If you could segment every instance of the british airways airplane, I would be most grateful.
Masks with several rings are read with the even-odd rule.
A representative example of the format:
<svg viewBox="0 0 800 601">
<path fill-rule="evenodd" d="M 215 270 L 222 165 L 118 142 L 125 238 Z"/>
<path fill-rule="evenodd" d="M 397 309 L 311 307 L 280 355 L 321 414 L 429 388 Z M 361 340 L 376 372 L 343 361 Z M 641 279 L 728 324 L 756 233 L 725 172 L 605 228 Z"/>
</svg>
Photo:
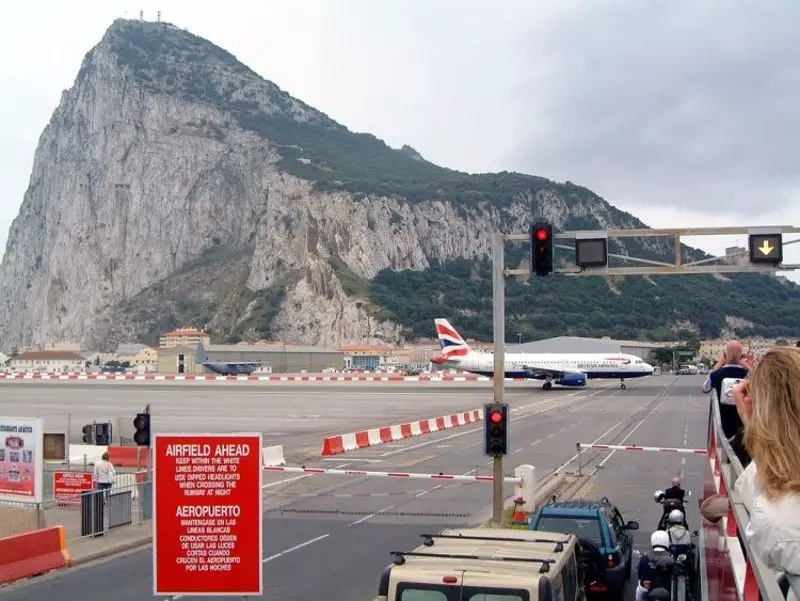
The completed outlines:
<svg viewBox="0 0 800 601">
<path fill-rule="evenodd" d="M 654 374 L 654 367 L 635 355 L 608 353 L 507 353 L 505 357 L 505 377 L 544 380 L 543 389 L 550 390 L 553 383 L 572 387 L 585 386 L 588 379 L 619 379 L 622 390 L 626 389 L 625 379 L 648 376 Z M 474 351 L 446 319 L 434 319 L 442 354 L 431 359 L 434 364 L 452 367 L 476 374 L 487 376 L 494 376 L 494 354 Z"/>
</svg>

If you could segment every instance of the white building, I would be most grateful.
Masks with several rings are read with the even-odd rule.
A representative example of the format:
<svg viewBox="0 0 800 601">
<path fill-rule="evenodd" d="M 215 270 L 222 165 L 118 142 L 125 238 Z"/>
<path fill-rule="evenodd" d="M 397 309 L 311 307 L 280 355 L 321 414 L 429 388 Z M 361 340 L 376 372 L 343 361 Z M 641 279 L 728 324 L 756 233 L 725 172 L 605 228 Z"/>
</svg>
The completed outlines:
<svg viewBox="0 0 800 601">
<path fill-rule="evenodd" d="M 510 346 L 507 352 L 514 353 L 522 352 L 527 353 L 621 353 L 635 355 L 646 361 L 652 361 L 654 350 L 671 345 L 668 343 L 616 340 L 605 338 L 599 339 L 568 336 L 557 337 Z"/>
<path fill-rule="evenodd" d="M 9 366 L 12 371 L 36 372 L 51 373 L 57 372 L 62 373 L 79 372 L 85 369 L 86 359 L 76 352 L 64 350 L 48 350 L 46 351 L 26 351 L 12 358 L 9 362 Z"/>
</svg>

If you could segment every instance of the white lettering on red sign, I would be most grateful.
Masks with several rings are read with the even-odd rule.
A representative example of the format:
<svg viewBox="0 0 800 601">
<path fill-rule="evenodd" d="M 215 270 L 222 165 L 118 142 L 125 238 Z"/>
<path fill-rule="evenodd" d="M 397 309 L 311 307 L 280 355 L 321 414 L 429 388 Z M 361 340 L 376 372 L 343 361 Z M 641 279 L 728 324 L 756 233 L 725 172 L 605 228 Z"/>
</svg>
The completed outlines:
<svg viewBox="0 0 800 601">
<path fill-rule="evenodd" d="M 260 435 L 225 435 L 203 436 L 181 435 L 157 435 L 155 439 L 155 485 L 154 500 L 155 514 L 154 543 L 155 563 L 154 592 L 157 596 L 204 594 L 240 595 L 262 595 L 261 529 L 262 517 Z"/>
</svg>

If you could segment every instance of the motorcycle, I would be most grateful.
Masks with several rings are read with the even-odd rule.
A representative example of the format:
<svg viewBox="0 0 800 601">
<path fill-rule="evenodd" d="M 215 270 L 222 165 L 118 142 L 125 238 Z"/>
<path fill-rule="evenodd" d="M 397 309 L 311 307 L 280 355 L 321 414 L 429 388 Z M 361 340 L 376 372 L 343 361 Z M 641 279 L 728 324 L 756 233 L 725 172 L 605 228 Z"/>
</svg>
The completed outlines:
<svg viewBox="0 0 800 601">
<path fill-rule="evenodd" d="M 652 583 L 652 587 L 644 596 L 645 601 L 670 601 L 674 598 L 690 601 L 697 598 L 691 586 L 691 575 L 687 569 L 688 559 L 685 554 L 680 554 L 676 557 L 667 557 L 659 561 L 657 565 L 658 574 Z M 676 593 L 674 597 L 672 592 Z"/>
<path fill-rule="evenodd" d="M 678 499 L 670 498 L 665 498 L 665 494 L 663 490 L 657 490 L 654 494 L 654 501 L 662 506 L 662 514 L 657 527 L 658 530 L 666 530 L 668 526 L 667 521 L 668 516 L 671 511 L 678 509 L 684 514 L 684 521 L 683 525 L 688 531 L 689 527 L 686 519 L 685 502 Z M 685 497 L 689 497 L 692 495 L 691 491 L 685 491 Z"/>
</svg>

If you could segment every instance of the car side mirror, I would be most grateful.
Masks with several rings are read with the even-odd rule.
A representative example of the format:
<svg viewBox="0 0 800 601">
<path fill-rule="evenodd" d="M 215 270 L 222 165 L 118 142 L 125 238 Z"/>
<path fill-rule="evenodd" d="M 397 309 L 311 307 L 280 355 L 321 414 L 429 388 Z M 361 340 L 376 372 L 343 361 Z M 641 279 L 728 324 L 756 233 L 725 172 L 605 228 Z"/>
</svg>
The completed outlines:
<svg viewBox="0 0 800 601">
<path fill-rule="evenodd" d="M 626 525 L 626 529 L 629 530 L 638 530 L 640 526 L 638 522 L 636 521 L 629 521 Z"/>
</svg>

